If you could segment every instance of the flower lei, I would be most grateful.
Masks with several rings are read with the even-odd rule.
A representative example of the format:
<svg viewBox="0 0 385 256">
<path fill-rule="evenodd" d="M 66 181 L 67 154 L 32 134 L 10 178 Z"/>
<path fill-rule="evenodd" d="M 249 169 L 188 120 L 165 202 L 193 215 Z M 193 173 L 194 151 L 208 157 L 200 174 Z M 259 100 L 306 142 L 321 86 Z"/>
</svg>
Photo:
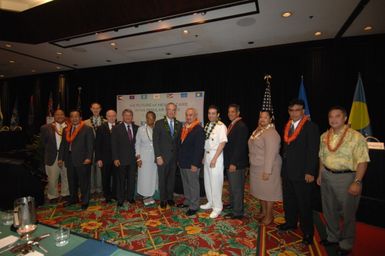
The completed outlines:
<svg viewBox="0 0 385 256">
<path fill-rule="evenodd" d="M 171 132 L 168 121 L 166 116 L 164 116 L 164 126 L 166 130 L 168 133 L 169 135 Z M 177 128 L 176 130 L 175 128 L 179 123 L 180 122 L 175 119 L 177 118 L 174 118 L 174 133 L 173 133 L 172 137 L 176 136 L 177 132 Z"/>
<path fill-rule="evenodd" d="M 83 127 L 84 126 L 84 122 L 82 121 L 81 120 L 78 126 L 77 126 L 71 135 L 70 136 L 70 132 L 72 129 L 72 123 L 69 124 L 66 128 L 66 139 L 68 143 L 72 143 L 80 131 Z"/>
<path fill-rule="evenodd" d="M 264 132 L 270 128 L 274 127 L 274 124 L 271 123 L 269 124 L 264 128 L 262 128 L 258 130 L 258 128 L 254 131 L 250 137 L 250 139 L 254 140 L 255 139 L 261 136 Z"/>
<path fill-rule="evenodd" d="M 209 139 L 212 132 L 216 125 L 217 125 L 218 121 L 214 122 L 209 131 L 209 127 L 211 123 L 212 122 L 208 122 L 205 126 L 204 128 L 205 136 L 206 140 Z"/>
<path fill-rule="evenodd" d="M 52 122 L 51 125 L 51 127 L 55 132 L 57 134 L 60 136 L 62 136 L 63 132 L 63 130 L 69 125 L 65 122 L 61 123 L 65 125 L 66 126 L 62 127 L 61 131 L 58 130 L 56 124 L 56 122 Z"/>
<path fill-rule="evenodd" d="M 184 141 L 188 135 L 196 126 L 200 124 L 199 120 L 198 119 L 194 121 L 189 125 L 191 126 L 187 127 L 187 123 L 185 123 L 182 129 L 181 137 L 181 141 L 184 142 Z"/>
<path fill-rule="evenodd" d="M 97 117 L 94 116 L 90 117 L 90 120 L 94 130 L 96 131 L 97 130 L 99 126 L 101 126 L 103 121 L 103 117 L 101 115 Z"/>
<path fill-rule="evenodd" d="M 347 125 L 342 135 L 337 144 L 334 148 L 331 147 L 330 142 L 331 135 L 333 132 L 331 128 L 328 131 L 324 140 L 324 143 L 326 143 L 327 147 L 330 152 L 335 152 L 342 144 L 349 128 Z"/>
<path fill-rule="evenodd" d="M 303 127 L 305 123 L 309 120 L 308 116 L 303 116 L 302 120 L 299 122 L 298 126 L 290 137 L 289 134 L 288 136 L 290 128 L 292 121 L 291 119 L 288 121 L 285 127 L 284 134 L 284 140 L 288 145 L 297 138 Z"/>
</svg>

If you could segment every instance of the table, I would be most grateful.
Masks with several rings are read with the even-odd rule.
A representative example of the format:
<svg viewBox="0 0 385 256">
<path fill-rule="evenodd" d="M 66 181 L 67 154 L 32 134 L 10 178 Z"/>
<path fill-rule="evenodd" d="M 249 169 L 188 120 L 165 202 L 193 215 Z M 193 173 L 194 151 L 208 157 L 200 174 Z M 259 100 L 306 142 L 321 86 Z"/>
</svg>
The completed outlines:
<svg viewBox="0 0 385 256">
<path fill-rule="evenodd" d="M 75 234 L 71 233 L 69 242 L 66 246 L 60 247 L 56 247 L 53 238 L 53 233 L 55 229 L 48 226 L 42 224 L 38 224 L 38 228 L 36 230 L 31 236 L 36 237 L 50 232 L 51 236 L 40 241 L 41 246 L 48 251 L 47 256 L 58 256 L 62 255 L 75 256 L 79 255 L 76 251 L 90 241 L 96 245 L 99 246 L 114 247 L 112 248 L 108 248 L 114 252 L 108 255 L 115 256 L 128 256 L 143 255 L 137 253 L 124 250 L 120 249 L 116 246 L 96 240 L 92 239 L 88 239 Z M 5 226 L 0 224 L 0 239 L 10 235 L 18 236 L 18 234 L 10 230 L 10 226 Z M 89 251 L 86 256 L 99 256 L 100 254 Z M 8 256 L 16 255 L 8 251 L 1 255 Z M 41 253 L 44 253 L 35 246 L 34 248 Z"/>
</svg>

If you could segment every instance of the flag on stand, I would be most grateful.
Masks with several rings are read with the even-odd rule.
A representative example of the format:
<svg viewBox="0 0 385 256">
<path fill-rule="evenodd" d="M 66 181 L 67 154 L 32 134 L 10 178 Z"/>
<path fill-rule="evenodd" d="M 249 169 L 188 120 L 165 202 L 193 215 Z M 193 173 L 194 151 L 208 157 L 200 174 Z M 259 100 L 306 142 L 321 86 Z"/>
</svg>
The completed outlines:
<svg viewBox="0 0 385 256">
<path fill-rule="evenodd" d="M 18 107 L 18 99 L 16 98 L 13 109 L 10 123 L 10 130 L 14 130 L 19 126 L 19 122 Z"/>
<path fill-rule="evenodd" d="M 310 119 L 310 110 L 309 105 L 308 103 L 305 89 L 304 84 L 303 75 L 301 78 L 301 83 L 300 85 L 298 99 L 303 100 L 305 105 L 305 115 L 309 117 Z"/>
<path fill-rule="evenodd" d="M 262 111 L 270 111 L 272 115 L 272 119 L 274 120 L 274 113 L 271 96 L 271 90 L 270 83 L 269 79 L 271 79 L 271 76 L 270 75 L 266 75 L 264 79 L 266 80 L 266 86 L 263 99 L 262 106 Z"/>
<path fill-rule="evenodd" d="M 351 128 L 360 132 L 366 137 L 368 136 L 372 136 L 372 133 L 366 100 L 363 84 L 360 73 L 358 75 L 358 80 L 356 86 L 351 109 L 348 122 Z"/>
</svg>

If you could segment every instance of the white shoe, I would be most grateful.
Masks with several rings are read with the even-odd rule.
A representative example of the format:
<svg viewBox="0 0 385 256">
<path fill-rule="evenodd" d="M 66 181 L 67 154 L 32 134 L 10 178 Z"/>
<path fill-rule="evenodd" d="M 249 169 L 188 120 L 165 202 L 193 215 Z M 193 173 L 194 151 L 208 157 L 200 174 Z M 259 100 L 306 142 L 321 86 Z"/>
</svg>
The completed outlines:
<svg viewBox="0 0 385 256">
<path fill-rule="evenodd" d="M 220 212 L 218 212 L 214 210 L 215 211 L 212 211 L 209 217 L 213 219 L 217 218 L 220 214 Z"/>
<path fill-rule="evenodd" d="M 200 206 L 200 208 L 204 210 L 211 209 L 212 207 L 210 203 L 206 203 L 206 204 Z"/>
</svg>

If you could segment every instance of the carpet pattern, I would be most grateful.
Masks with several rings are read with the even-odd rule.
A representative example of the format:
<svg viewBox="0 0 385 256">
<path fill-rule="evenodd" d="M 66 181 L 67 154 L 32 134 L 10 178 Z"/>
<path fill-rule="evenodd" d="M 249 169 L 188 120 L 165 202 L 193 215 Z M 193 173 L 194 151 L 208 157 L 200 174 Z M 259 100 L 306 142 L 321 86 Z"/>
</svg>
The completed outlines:
<svg viewBox="0 0 385 256">
<path fill-rule="evenodd" d="M 250 196 L 246 187 L 245 196 L 245 210 L 247 217 L 243 220 L 229 220 L 223 218 L 225 211 L 216 219 L 209 219 L 210 211 L 200 211 L 192 218 L 185 215 L 185 209 L 173 207 L 162 210 L 157 205 L 145 206 L 139 201 L 134 205 L 125 204 L 123 208 L 117 208 L 115 203 L 106 204 L 103 200 L 92 200 L 87 211 L 82 211 L 79 205 L 65 207 L 61 204 L 47 204 L 37 208 L 37 218 L 41 223 L 52 226 L 64 225 L 76 233 L 115 244 L 124 249 L 132 250 L 142 254 L 163 256 L 172 255 L 182 256 L 187 255 L 301 255 L 326 255 L 317 242 L 316 238 L 313 246 L 305 246 L 301 244 L 302 237 L 300 231 L 279 233 L 276 226 L 284 221 L 282 203 L 276 203 L 274 207 L 275 217 L 274 223 L 268 226 L 260 225 L 255 217 L 260 208 L 259 201 Z M 224 202 L 228 199 L 227 184 L 224 188 Z M 180 203 L 184 200 L 179 196 L 176 201 Z"/>
</svg>

